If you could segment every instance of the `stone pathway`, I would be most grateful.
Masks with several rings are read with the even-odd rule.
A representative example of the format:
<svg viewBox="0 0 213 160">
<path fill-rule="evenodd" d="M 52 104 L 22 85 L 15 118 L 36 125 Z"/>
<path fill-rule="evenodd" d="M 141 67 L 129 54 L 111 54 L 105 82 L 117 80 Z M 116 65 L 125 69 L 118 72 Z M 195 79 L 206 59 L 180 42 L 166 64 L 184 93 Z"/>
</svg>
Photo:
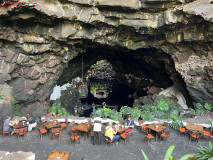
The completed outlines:
<svg viewBox="0 0 213 160">
<path fill-rule="evenodd" d="M 84 158 L 87 160 L 144 160 L 140 150 L 143 149 L 149 158 L 151 160 L 162 160 L 167 150 L 170 145 L 176 145 L 173 154 L 175 159 L 179 159 L 182 155 L 190 153 L 196 153 L 195 148 L 201 145 L 208 145 L 208 140 L 201 138 L 198 144 L 193 140 L 190 145 L 188 142 L 188 138 L 184 139 L 184 135 L 179 135 L 177 131 L 172 130 L 171 136 L 169 141 L 161 141 L 160 143 L 153 140 L 149 146 L 144 142 L 144 134 L 139 132 L 135 129 L 132 136 L 130 138 L 130 143 L 126 143 L 126 146 L 122 140 L 118 145 L 113 145 L 110 147 L 105 145 L 104 138 L 102 141 L 103 144 L 99 146 L 93 146 L 92 141 L 90 137 L 84 141 L 83 136 L 80 144 L 75 144 L 77 146 L 69 145 L 69 136 L 66 130 L 63 130 L 60 140 L 56 139 L 52 141 L 49 135 L 44 135 L 41 142 L 38 136 L 38 131 L 34 130 L 26 135 L 26 137 L 20 137 L 19 141 L 16 137 L 0 137 L 0 150 L 9 152 L 16 151 L 33 152 L 36 156 L 35 160 L 45 160 L 52 151 L 71 151 L 70 160 L 80 160 Z"/>
</svg>

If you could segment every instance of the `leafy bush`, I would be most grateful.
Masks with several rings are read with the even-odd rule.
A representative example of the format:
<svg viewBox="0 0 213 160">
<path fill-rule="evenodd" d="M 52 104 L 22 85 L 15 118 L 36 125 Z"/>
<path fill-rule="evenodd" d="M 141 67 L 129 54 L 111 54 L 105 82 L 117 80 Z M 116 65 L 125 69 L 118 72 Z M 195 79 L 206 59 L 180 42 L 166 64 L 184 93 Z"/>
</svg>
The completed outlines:
<svg viewBox="0 0 213 160">
<path fill-rule="evenodd" d="M 177 103 L 173 102 L 170 103 L 168 99 L 156 98 L 157 104 L 156 106 L 154 105 L 149 104 L 143 105 L 141 111 L 142 109 L 142 115 L 141 115 L 143 119 L 148 121 L 152 121 L 157 118 L 160 119 L 165 119 L 172 118 L 172 115 L 179 115 L 181 112 L 181 110 L 177 108 Z"/>
<path fill-rule="evenodd" d="M 198 103 L 197 103 L 196 103 L 195 107 L 196 105 L 196 110 L 200 110 L 204 108 L 203 107 L 202 104 Z"/>
<path fill-rule="evenodd" d="M 121 107 L 120 111 L 122 115 L 130 115 L 131 113 L 132 108 L 127 106 L 122 106 L 124 107 Z"/>
<path fill-rule="evenodd" d="M 189 110 L 191 115 L 195 115 L 196 113 L 194 109 L 190 108 L 187 110 Z"/>
<path fill-rule="evenodd" d="M 157 106 L 161 109 L 159 110 L 168 111 L 170 107 L 169 104 L 169 100 L 167 99 L 157 99 Z"/>
<path fill-rule="evenodd" d="M 52 114 L 57 114 L 58 117 L 64 116 L 68 116 L 71 114 L 67 111 L 66 110 L 66 109 L 62 107 L 61 106 L 60 102 L 55 101 L 52 106 L 48 109 L 48 112 Z"/>
<path fill-rule="evenodd" d="M 210 111 L 212 108 L 212 104 L 208 102 L 204 104 L 204 107 L 205 109 Z"/>
<path fill-rule="evenodd" d="M 155 120 L 155 116 L 151 113 L 147 111 L 143 111 L 141 116 L 143 119 L 143 120 L 147 121 L 151 121 Z"/>
<path fill-rule="evenodd" d="M 19 104 L 18 105 L 18 101 L 13 98 L 11 100 L 11 104 L 13 108 L 14 115 L 17 116 L 21 117 L 22 116 L 19 112 L 21 108 Z"/>
<path fill-rule="evenodd" d="M 200 160 L 208 160 L 213 157 L 213 143 L 212 145 L 210 141 L 209 143 L 209 146 L 208 147 L 204 146 L 200 146 L 199 148 L 196 148 L 198 151 L 197 155 L 196 153 L 195 156 L 196 158 Z"/>
<path fill-rule="evenodd" d="M 101 115 L 101 117 L 106 118 L 111 118 L 112 120 L 119 121 L 122 117 L 121 113 L 120 113 L 113 109 L 112 111 L 110 108 L 99 108 L 94 111 L 96 112 L 91 113 L 90 117 L 97 117 L 98 113 L 102 114 Z"/>
<path fill-rule="evenodd" d="M 170 127 L 176 130 L 180 129 L 179 128 L 178 122 L 176 121 L 172 121 L 174 122 L 170 123 Z"/>
<path fill-rule="evenodd" d="M 5 99 L 4 95 L 0 94 L 0 99 L 4 99 L 3 100 Z"/>
<path fill-rule="evenodd" d="M 175 145 L 171 145 L 168 149 L 165 155 L 163 160 L 174 160 L 174 156 L 172 156 L 173 151 L 176 146 Z M 191 157 L 195 157 L 193 155 L 189 154 L 183 156 L 178 160 L 186 160 Z M 141 151 L 143 155 L 145 160 L 150 160 L 148 158 L 142 149 L 141 150 Z"/>
</svg>

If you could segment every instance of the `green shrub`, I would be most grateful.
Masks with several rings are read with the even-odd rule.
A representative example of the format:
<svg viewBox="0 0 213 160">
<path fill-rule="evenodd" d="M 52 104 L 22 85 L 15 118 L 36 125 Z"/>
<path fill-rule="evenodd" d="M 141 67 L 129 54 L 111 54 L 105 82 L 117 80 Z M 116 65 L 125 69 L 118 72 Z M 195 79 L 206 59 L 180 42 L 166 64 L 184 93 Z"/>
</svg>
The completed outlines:
<svg viewBox="0 0 213 160">
<path fill-rule="evenodd" d="M 197 103 L 196 103 L 195 107 L 196 105 L 196 110 L 200 110 L 204 108 L 203 107 L 202 104 L 198 103 Z"/>
<path fill-rule="evenodd" d="M 205 109 L 210 111 L 212 108 L 212 104 L 208 102 L 206 103 L 205 103 L 204 107 Z"/>
<path fill-rule="evenodd" d="M 120 111 L 122 114 L 123 115 L 130 115 L 131 113 L 132 108 L 127 106 L 122 106 L 124 107 L 121 107 Z"/>
<path fill-rule="evenodd" d="M 189 110 L 191 115 L 195 115 L 196 113 L 194 109 L 190 108 L 187 110 Z"/>
<path fill-rule="evenodd" d="M 13 98 L 11 100 L 11 104 L 13 108 L 14 115 L 17 116 L 21 117 L 22 116 L 19 112 L 21 108 L 19 104 L 18 105 L 18 101 Z"/>
<path fill-rule="evenodd" d="M 0 94 L 0 99 L 5 100 L 5 99 L 4 95 Z"/>
<path fill-rule="evenodd" d="M 168 111 L 170 107 L 169 104 L 169 100 L 167 99 L 157 99 L 157 107 L 161 108 L 160 109 L 160 110 L 167 111 Z"/>
<path fill-rule="evenodd" d="M 172 156 L 173 151 L 176 146 L 175 145 L 171 145 L 168 149 L 165 155 L 163 160 L 174 160 L 174 156 Z M 193 155 L 189 154 L 183 156 L 178 160 L 186 160 L 191 157 L 195 157 Z M 141 149 L 141 151 L 143 155 L 145 160 L 149 160 L 144 151 Z"/>
<path fill-rule="evenodd" d="M 58 117 L 64 116 L 68 116 L 71 114 L 67 111 L 66 110 L 66 109 L 62 107 L 61 108 L 61 103 L 56 101 L 55 100 L 53 104 L 48 110 L 48 112 L 52 114 L 57 114 Z"/>
<path fill-rule="evenodd" d="M 195 148 L 198 150 L 198 153 L 195 154 L 195 157 L 200 160 L 208 160 L 213 157 L 213 144 L 210 143 L 212 142 L 209 142 L 209 146 L 208 147 L 204 146 L 200 146 L 199 148 Z"/>
<path fill-rule="evenodd" d="M 180 129 L 179 128 L 178 122 L 176 121 L 172 121 L 174 122 L 170 123 L 170 127 L 176 130 Z"/>
</svg>

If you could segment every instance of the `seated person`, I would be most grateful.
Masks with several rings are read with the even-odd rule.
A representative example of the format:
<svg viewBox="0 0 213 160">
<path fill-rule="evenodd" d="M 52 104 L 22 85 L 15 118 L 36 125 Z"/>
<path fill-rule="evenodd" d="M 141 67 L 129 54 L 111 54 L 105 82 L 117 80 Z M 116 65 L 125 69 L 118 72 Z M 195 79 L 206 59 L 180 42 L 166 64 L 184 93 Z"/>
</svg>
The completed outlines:
<svg viewBox="0 0 213 160">
<path fill-rule="evenodd" d="M 134 125 L 134 121 L 132 120 L 130 114 L 129 116 L 128 114 L 127 119 L 125 126 L 127 129 L 126 128 L 125 133 L 132 132 Z"/>
<path fill-rule="evenodd" d="M 29 121 L 28 131 L 31 132 L 33 127 L 35 127 L 37 124 L 36 120 L 32 117 L 31 118 L 30 114 L 27 114 L 26 118 L 27 116 L 27 119 L 28 123 Z"/>
<path fill-rule="evenodd" d="M 12 126 L 14 125 L 16 121 L 10 121 L 11 117 L 9 116 L 7 116 L 5 121 L 4 122 L 3 127 L 3 131 L 11 133 L 11 136 L 14 132 L 14 130 Z"/>
<path fill-rule="evenodd" d="M 110 138 L 111 140 L 115 142 L 116 145 L 119 143 L 117 142 L 120 137 L 120 136 L 115 134 L 117 134 L 117 131 L 114 131 L 113 127 L 112 129 L 112 122 L 109 122 L 109 124 L 105 129 L 105 136 Z"/>
</svg>

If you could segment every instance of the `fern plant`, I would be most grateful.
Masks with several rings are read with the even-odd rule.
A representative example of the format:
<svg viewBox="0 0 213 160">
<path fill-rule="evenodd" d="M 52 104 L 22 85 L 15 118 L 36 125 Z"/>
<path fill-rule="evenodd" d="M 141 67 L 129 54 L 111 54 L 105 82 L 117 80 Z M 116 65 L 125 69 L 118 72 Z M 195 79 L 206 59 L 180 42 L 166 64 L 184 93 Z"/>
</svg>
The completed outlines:
<svg viewBox="0 0 213 160">
<path fill-rule="evenodd" d="M 208 147 L 204 146 L 200 146 L 199 148 L 195 148 L 198 150 L 198 153 L 195 154 L 195 157 L 200 160 L 210 160 L 208 159 L 213 158 L 213 143 L 212 145 L 210 141 L 209 143 L 209 146 Z"/>
<path fill-rule="evenodd" d="M 168 149 L 165 155 L 163 160 L 174 160 L 174 156 L 172 156 L 173 151 L 176 146 L 175 145 L 171 145 Z M 194 156 L 190 154 L 187 154 L 183 156 L 178 160 L 187 160 L 189 158 L 194 157 Z M 144 160 L 149 160 L 144 151 L 141 149 L 141 151 L 144 157 Z"/>
<path fill-rule="evenodd" d="M 52 106 L 48 109 L 48 112 L 52 114 L 57 114 L 58 117 L 65 116 L 69 116 L 70 114 L 65 108 L 61 107 L 61 103 L 56 101 L 55 101 Z"/>
<path fill-rule="evenodd" d="M 21 117 L 22 116 L 19 112 L 21 108 L 21 107 L 18 103 L 18 101 L 13 98 L 12 97 L 11 101 L 10 101 L 13 108 L 14 115 L 17 116 Z"/>
</svg>

